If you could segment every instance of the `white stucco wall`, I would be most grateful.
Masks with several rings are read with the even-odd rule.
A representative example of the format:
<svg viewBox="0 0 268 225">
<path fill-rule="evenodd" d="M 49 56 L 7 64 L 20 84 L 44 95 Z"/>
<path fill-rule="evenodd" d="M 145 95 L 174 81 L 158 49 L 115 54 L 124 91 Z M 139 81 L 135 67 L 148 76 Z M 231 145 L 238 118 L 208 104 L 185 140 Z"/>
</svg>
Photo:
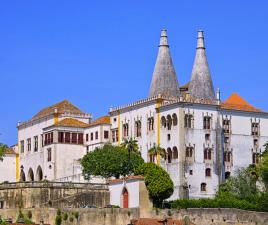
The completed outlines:
<svg viewBox="0 0 268 225">
<path fill-rule="evenodd" d="M 4 157 L 3 161 L 0 161 L 0 182 L 8 181 L 11 182 L 16 182 L 16 155 L 14 154 L 6 154 Z"/>
<path fill-rule="evenodd" d="M 129 198 L 129 208 L 135 208 L 139 207 L 140 202 L 139 201 L 139 191 L 140 193 L 139 187 L 140 179 L 129 179 L 125 180 L 117 180 L 110 182 L 109 186 L 110 196 L 110 204 L 113 205 L 117 205 L 123 208 L 122 195 L 122 193 L 125 187 L 127 189 Z"/>
</svg>

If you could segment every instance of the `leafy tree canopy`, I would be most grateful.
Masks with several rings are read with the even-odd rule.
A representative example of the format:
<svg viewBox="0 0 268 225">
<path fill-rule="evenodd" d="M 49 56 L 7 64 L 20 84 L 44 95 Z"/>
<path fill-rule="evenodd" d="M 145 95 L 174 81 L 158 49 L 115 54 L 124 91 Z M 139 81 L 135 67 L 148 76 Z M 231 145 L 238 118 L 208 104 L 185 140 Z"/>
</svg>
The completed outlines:
<svg viewBox="0 0 268 225">
<path fill-rule="evenodd" d="M 259 173 L 258 175 L 260 176 L 261 180 L 264 184 L 266 188 L 267 192 L 268 190 L 268 142 L 264 145 L 265 149 L 262 154 L 261 157 L 261 162 L 258 167 L 259 169 Z"/>
<path fill-rule="evenodd" d="M 130 163 L 129 160 L 129 152 L 124 148 L 119 146 L 115 146 L 108 144 L 100 148 L 97 148 L 93 151 L 85 155 L 82 159 L 81 164 L 83 168 L 83 174 L 86 179 L 90 179 L 91 176 L 101 176 L 105 178 L 109 178 L 113 177 L 118 178 L 121 176 L 125 176 L 131 174 L 133 174 L 135 169 L 139 166 L 144 163 L 144 160 L 137 154 L 133 152 L 130 152 Z"/>
<path fill-rule="evenodd" d="M 144 163 L 135 170 L 135 175 L 140 175 L 144 176 L 147 189 L 149 193 L 150 198 L 152 199 L 155 206 L 159 207 L 165 199 L 169 198 L 173 193 L 174 189 L 174 185 L 168 173 L 161 167 L 153 163 Z"/>
<path fill-rule="evenodd" d="M 5 154 L 5 152 L 8 147 L 7 145 L 0 143 L 0 161 L 3 161 L 3 158 Z"/>
</svg>

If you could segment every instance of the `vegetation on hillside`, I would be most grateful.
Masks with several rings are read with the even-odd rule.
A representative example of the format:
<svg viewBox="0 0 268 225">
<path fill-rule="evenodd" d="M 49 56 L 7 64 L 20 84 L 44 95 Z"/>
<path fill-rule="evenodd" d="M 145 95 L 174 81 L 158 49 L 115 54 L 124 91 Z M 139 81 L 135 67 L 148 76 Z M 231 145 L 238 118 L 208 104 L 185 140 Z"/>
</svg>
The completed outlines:
<svg viewBox="0 0 268 225">
<path fill-rule="evenodd" d="M 257 165 L 251 165 L 244 169 L 238 170 L 235 176 L 231 176 L 224 184 L 220 185 L 219 189 L 214 199 L 201 199 L 197 200 L 191 199 L 181 199 L 169 202 L 172 208 L 237 208 L 247 210 L 259 211 L 263 211 L 268 212 L 268 143 L 265 146 L 265 151 L 262 153 L 260 163 Z"/>
</svg>

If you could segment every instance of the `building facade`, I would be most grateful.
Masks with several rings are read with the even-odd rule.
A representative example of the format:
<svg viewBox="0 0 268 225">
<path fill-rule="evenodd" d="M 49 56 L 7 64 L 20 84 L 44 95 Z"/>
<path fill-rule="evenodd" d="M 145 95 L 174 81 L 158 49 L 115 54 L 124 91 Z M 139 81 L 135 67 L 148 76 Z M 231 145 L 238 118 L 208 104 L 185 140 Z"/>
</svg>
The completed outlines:
<svg viewBox="0 0 268 225">
<path fill-rule="evenodd" d="M 138 141 L 139 151 L 146 162 L 152 161 L 162 166 L 170 175 L 174 183 L 175 189 L 171 199 L 175 199 L 183 197 L 198 198 L 214 196 L 220 183 L 235 173 L 237 169 L 258 163 L 265 144 L 268 140 L 268 114 L 252 106 L 237 94 L 232 94 L 226 101 L 221 101 L 219 89 L 215 92 L 206 54 L 203 31 L 198 31 L 196 52 L 190 82 L 180 87 L 172 60 L 166 30 L 162 30 L 159 47 L 148 98 L 122 106 L 110 108 L 109 116 L 105 116 L 93 121 L 91 115 L 83 112 L 66 100 L 44 109 L 28 121 L 18 125 L 18 143 L 19 155 L 18 180 L 25 181 L 46 180 L 84 182 L 81 172 L 80 159 L 88 152 L 106 143 L 119 145 L 131 137 Z M 148 154 L 150 149 L 158 146 L 165 150 L 162 156 Z"/>
</svg>

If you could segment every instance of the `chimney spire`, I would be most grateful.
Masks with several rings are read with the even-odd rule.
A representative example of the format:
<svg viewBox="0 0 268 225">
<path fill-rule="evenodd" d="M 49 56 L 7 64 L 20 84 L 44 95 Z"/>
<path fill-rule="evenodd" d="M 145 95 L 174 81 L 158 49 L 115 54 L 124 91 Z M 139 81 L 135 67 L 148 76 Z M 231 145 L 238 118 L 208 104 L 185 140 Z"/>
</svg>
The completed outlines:
<svg viewBox="0 0 268 225">
<path fill-rule="evenodd" d="M 201 30 L 198 31 L 196 53 L 193 67 L 191 77 L 189 88 L 190 95 L 194 98 L 215 100 L 215 94 L 212 80 L 206 55 L 204 40 L 204 32 Z"/>
<path fill-rule="evenodd" d="M 154 69 L 153 75 L 150 87 L 149 96 L 150 97 L 156 96 L 160 94 L 166 96 L 171 96 L 178 97 L 179 95 L 179 85 L 178 83 L 176 73 L 173 64 L 169 49 L 167 34 L 167 32 L 165 29 L 161 30 L 160 41 L 156 63 Z"/>
</svg>

